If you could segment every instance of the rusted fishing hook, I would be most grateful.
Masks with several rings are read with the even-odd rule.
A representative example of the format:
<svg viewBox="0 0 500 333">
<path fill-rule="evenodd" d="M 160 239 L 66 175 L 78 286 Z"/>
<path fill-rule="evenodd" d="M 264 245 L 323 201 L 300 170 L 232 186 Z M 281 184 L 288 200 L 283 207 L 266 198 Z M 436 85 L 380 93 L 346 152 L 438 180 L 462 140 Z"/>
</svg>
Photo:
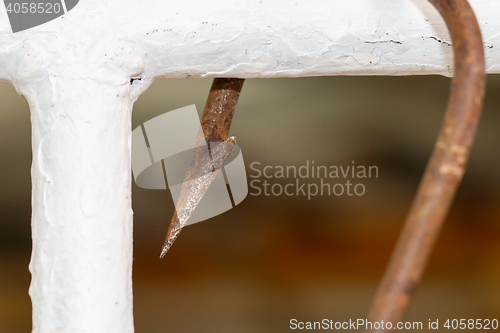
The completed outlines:
<svg viewBox="0 0 500 333">
<path fill-rule="evenodd" d="M 196 146 L 200 146 L 202 141 L 207 143 L 210 156 L 205 155 L 206 148 L 193 150 L 176 207 L 166 237 L 160 256 L 163 258 L 178 236 L 180 232 L 214 179 L 230 153 L 235 143 L 235 138 L 227 138 L 239 96 L 245 79 L 227 78 L 216 78 L 213 82 L 205 107 L 201 122 L 203 133 L 199 133 Z M 224 144 L 210 145 L 219 142 Z"/>
<path fill-rule="evenodd" d="M 383 278 L 379 286 L 368 317 L 369 322 L 391 322 L 393 328 L 367 329 L 367 332 L 387 332 L 396 330 L 396 324 L 403 319 L 413 294 L 419 283 L 430 254 L 452 202 L 458 186 L 464 173 L 482 109 L 485 91 L 485 63 L 481 33 L 475 16 L 467 0 L 429 0 L 444 18 L 450 33 L 453 45 L 455 68 L 455 74 L 451 84 L 451 89 L 443 125 L 403 229 Z"/>
</svg>

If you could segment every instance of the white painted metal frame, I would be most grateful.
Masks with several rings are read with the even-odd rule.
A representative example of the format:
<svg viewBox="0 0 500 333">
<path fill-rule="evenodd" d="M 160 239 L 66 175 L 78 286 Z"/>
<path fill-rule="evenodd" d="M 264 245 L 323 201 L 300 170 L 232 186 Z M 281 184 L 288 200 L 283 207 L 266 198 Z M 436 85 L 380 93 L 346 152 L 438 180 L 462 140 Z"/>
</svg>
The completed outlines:
<svg viewBox="0 0 500 333">
<path fill-rule="evenodd" d="M 438 13 L 424 0 L 219 0 L 215 2 L 198 0 L 81 0 L 77 7 L 64 16 L 38 27 L 15 34 L 11 34 L 4 6 L 0 10 L 0 79 L 10 81 L 27 99 L 31 109 L 33 132 L 33 218 L 33 251 L 30 267 L 33 277 L 30 292 L 33 303 L 33 333 L 64 332 L 133 333 L 131 269 L 132 265 L 131 154 L 131 114 L 134 101 L 158 77 L 178 78 L 193 77 L 274 77 L 326 75 L 389 75 L 434 74 L 451 75 L 453 66 L 449 35 Z M 482 29 L 489 73 L 500 73 L 500 1 L 470 0 Z"/>
</svg>

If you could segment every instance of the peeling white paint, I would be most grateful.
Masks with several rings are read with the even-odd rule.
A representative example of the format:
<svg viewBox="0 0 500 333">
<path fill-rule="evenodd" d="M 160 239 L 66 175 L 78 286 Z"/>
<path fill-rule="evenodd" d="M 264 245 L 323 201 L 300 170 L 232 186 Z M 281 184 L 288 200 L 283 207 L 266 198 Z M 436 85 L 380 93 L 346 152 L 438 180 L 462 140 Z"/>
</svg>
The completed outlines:
<svg viewBox="0 0 500 333">
<path fill-rule="evenodd" d="M 221 0 L 214 4 L 197 0 L 175 1 L 85 0 L 63 17 L 15 35 L 7 33 L 10 29 L 5 11 L 0 11 L 0 42 L 3 54 L 19 53 L 18 44 L 36 40 L 64 51 L 63 57 L 86 55 L 97 66 L 104 63 L 112 63 L 119 68 L 121 59 L 133 50 L 143 62 L 137 73 L 146 78 L 145 84 L 157 76 L 170 78 L 227 76 L 240 77 L 309 76 L 320 75 L 389 75 L 434 74 L 451 75 L 453 66 L 450 39 L 443 22 L 434 8 L 426 0 L 340 0 L 336 1 L 314 0 L 305 1 L 265 0 Z M 497 17 L 500 1 L 472 0 L 471 3 L 479 19 L 485 45 L 488 73 L 500 72 L 500 52 L 495 52 L 500 36 L 500 23 Z M 7 61 L 1 61 L 0 78 L 10 79 L 13 73 Z M 119 43 L 129 44 L 124 48 L 119 48 Z"/>
<path fill-rule="evenodd" d="M 433 7 L 424 0 L 296 0 L 220 0 L 216 2 L 193 0 L 81 0 L 77 7 L 62 17 L 32 29 L 12 34 L 4 7 L 0 8 L 0 79 L 10 81 L 30 104 L 33 129 L 33 252 L 30 267 L 34 277 L 29 291 L 33 301 L 33 333 L 57 332 L 70 333 L 83 332 L 122 333 L 133 332 L 131 275 L 132 255 L 132 215 L 130 197 L 130 122 L 133 102 L 158 77 L 178 78 L 189 77 L 274 77 L 279 76 L 451 74 L 453 66 L 450 39 L 443 22 Z M 489 73 L 500 73 L 500 19 L 500 1 L 470 0 L 482 28 Z M 132 84 L 130 78 L 142 78 Z"/>
</svg>

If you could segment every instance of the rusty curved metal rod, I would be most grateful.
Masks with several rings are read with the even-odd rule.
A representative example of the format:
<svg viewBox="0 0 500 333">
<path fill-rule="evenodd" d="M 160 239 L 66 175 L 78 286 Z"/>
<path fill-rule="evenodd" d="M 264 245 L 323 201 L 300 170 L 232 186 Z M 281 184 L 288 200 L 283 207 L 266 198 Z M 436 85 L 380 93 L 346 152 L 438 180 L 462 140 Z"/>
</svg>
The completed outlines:
<svg viewBox="0 0 500 333">
<path fill-rule="evenodd" d="M 235 138 L 228 138 L 230 127 L 240 93 L 245 79 L 227 78 L 216 78 L 213 82 L 205 107 L 201 122 L 202 132 L 198 134 L 196 146 L 201 146 L 201 142 L 208 144 L 209 157 L 205 154 L 206 148 L 197 149 L 193 150 L 173 216 L 159 258 L 163 258 L 177 238 L 180 232 L 214 179 L 231 151 L 235 143 Z M 215 142 L 223 142 L 227 144 L 210 146 Z"/>
<path fill-rule="evenodd" d="M 383 278 L 379 286 L 368 317 L 369 322 L 391 322 L 393 328 L 367 329 L 367 332 L 385 332 L 394 331 L 397 323 L 403 319 L 415 290 L 420 281 L 432 249 L 454 198 L 458 186 L 464 173 L 482 109 L 485 91 L 485 67 L 482 38 L 476 18 L 467 0 L 429 0 L 444 18 L 452 38 L 455 64 L 455 74 L 451 84 L 451 91 L 443 125 L 403 229 Z"/>
</svg>

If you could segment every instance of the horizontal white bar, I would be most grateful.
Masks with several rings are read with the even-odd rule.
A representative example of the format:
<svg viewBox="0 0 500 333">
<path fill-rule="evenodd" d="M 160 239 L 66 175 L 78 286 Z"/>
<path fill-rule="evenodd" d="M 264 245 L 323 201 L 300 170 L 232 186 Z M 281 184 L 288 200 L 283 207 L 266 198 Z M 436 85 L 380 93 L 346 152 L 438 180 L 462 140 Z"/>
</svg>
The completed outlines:
<svg viewBox="0 0 500 333">
<path fill-rule="evenodd" d="M 59 57 L 75 57 L 75 61 L 83 59 L 120 66 L 125 62 L 133 62 L 142 77 L 154 77 L 258 77 L 334 75 L 389 75 L 434 74 L 451 75 L 453 67 L 450 39 L 444 23 L 435 9 L 425 0 L 338 0 L 334 1 L 314 0 L 220 0 L 216 2 L 197 0 L 152 0 L 146 1 L 124 0 L 83 0 L 67 14 L 43 25 L 16 34 L 8 33 L 10 29 L 4 7 L 0 14 L 0 57 L 0 77 L 6 79 L 22 76 L 19 57 L 26 59 L 26 52 L 20 52 L 20 45 L 36 44 L 35 54 L 55 53 Z M 500 1 L 471 0 L 483 33 L 488 73 L 500 73 L 500 52 L 495 50 L 500 47 Z M 32 70 L 45 66 L 40 58 Z M 7 59 L 5 55 L 19 55 L 17 59 Z"/>
</svg>

